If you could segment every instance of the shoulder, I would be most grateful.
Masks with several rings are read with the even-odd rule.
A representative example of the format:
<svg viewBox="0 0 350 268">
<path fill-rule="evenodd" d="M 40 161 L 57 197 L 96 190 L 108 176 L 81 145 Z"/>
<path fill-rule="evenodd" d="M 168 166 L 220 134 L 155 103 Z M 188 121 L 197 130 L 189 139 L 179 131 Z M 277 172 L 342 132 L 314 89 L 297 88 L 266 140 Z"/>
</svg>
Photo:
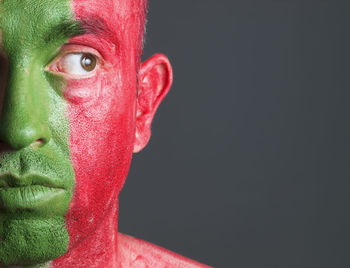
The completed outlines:
<svg viewBox="0 0 350 268">
<path fill-rule="evenodd" d="M 204 265 L 167 250 L 155 245 L 130 236 L 124 234 L 118 233 L 118 267 L 143 268 L 161 268 L 165 267 L 170 268 L 209 268 L 209 266 Z"/>
</svg>

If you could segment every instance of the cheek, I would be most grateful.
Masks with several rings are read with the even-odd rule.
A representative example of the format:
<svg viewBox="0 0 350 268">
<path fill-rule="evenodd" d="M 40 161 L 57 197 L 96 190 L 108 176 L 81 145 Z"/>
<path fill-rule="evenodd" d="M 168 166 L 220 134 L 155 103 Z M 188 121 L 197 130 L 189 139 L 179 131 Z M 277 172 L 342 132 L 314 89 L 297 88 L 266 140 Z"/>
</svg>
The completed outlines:
<svg viewBox="0 0 350 268">
<path fill-rule="evenodd" d="M 76 178 L 76 185 L 73 198 L 67 220 L 72 230 L 76 224 L 77 232 L 87 233 L 83 228 L 89 228 L 95 225 L 107 208 L 116 203 L 118 195 L 125 181 L 129 168 L 133 149 L 134 135 L 134 117 L 135 93 L 136 84 L 124 84 L 114 77 L 104 76 L 80 82 L 69 82 L 64 94 L 69 102 L 69 108 L 68 115 L 70 123 L 70 152 Z M 70 221 L 76 219 L 76 223 Z"/>
</svg>

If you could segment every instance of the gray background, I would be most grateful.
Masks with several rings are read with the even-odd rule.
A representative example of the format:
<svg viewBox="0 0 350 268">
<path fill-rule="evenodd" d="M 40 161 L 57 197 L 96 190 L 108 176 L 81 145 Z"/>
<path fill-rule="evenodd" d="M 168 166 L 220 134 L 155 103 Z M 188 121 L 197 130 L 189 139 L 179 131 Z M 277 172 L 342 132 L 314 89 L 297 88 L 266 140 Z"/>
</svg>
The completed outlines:
<svg viewBox="0 0 350 268">
<path fill-rule="evenodd" d="M 318 267 L 350 267 L 350 219 L 349 215 L 350 171 L 349 85 L 350 41 L 349 37 L 350 1 L 263 0 L 151 0 L 145 58 L 156 52 L 162 52 L 169 56 L 174 66 L 175 82 L 171 92 L 161 106 L 153 124 L 153 136 L 148 147 L 134 158 L 131 172 L 121 196 L 120 209 L 120 231 L 136 236 L 216 267 L 277 267 Z"/>
</svg>

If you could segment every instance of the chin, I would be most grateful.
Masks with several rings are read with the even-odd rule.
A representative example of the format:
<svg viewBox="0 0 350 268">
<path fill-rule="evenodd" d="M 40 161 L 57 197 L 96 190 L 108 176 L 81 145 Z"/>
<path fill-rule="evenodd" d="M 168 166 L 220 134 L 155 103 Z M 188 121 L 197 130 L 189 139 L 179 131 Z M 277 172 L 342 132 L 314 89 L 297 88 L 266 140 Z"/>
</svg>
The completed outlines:
<svg viewBox="0 0 350 268">
<path fill-rule="evenodd" d="M 4 265 L 21 265 L 25 266 L 45 263 L 61 256 L 67 252 L 69 239 L 67 230 L 65 226 L 64 217 L 54 217 L 46 218 L 34 217 L 22 214 L 20 217 L 13 215 L 5 215 L 1 215 L 1 228 L 0 232 L 1 236 L 0 257 L 0 263 Z"/>
</svg>

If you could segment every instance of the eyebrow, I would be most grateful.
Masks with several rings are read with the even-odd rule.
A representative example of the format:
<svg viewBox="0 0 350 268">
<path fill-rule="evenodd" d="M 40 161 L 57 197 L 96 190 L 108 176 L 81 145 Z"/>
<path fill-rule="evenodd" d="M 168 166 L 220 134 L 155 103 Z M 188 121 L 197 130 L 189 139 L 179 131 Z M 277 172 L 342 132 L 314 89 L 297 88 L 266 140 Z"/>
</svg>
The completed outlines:
<svg viewBox="0 0 350 268">
<path fill-rule="evenodd" d="M 79 20 L 80 26 L 84 32 L 84 33 L 89 34 L 101 35 L 109 38 L 110 39 L 114 39 L 114 33 L 112 30 L 107 24 L 101 17 L 93 17 L 91 18 Z"/>
<path fill-rule="evenodd" d="M 90 34 L 95 35 L 99 37 L 103 37 L 108 40 L 116 44 L 115 35 L 111 28 L 109 27 L 103 19 L 94 15 L 90 15 L 87 19 L 73 20 L 68 20 L 61 23 L 50 28 L 44 36 L 44 41 L 48 43 L 56 40 L 60 38 L 66 38 L 73 37 L 85 34 Z"/>
<path fill-rule="evenodd" d="M 57 39 L 71 37 L 83 34 L 84 32 L 80 25 L 78 21 L 65 21 L 61 23 L 49 28 L 43 36 L 43 40 L 47 43 L 50 43 L 56 41 Z"/>
</svg>

